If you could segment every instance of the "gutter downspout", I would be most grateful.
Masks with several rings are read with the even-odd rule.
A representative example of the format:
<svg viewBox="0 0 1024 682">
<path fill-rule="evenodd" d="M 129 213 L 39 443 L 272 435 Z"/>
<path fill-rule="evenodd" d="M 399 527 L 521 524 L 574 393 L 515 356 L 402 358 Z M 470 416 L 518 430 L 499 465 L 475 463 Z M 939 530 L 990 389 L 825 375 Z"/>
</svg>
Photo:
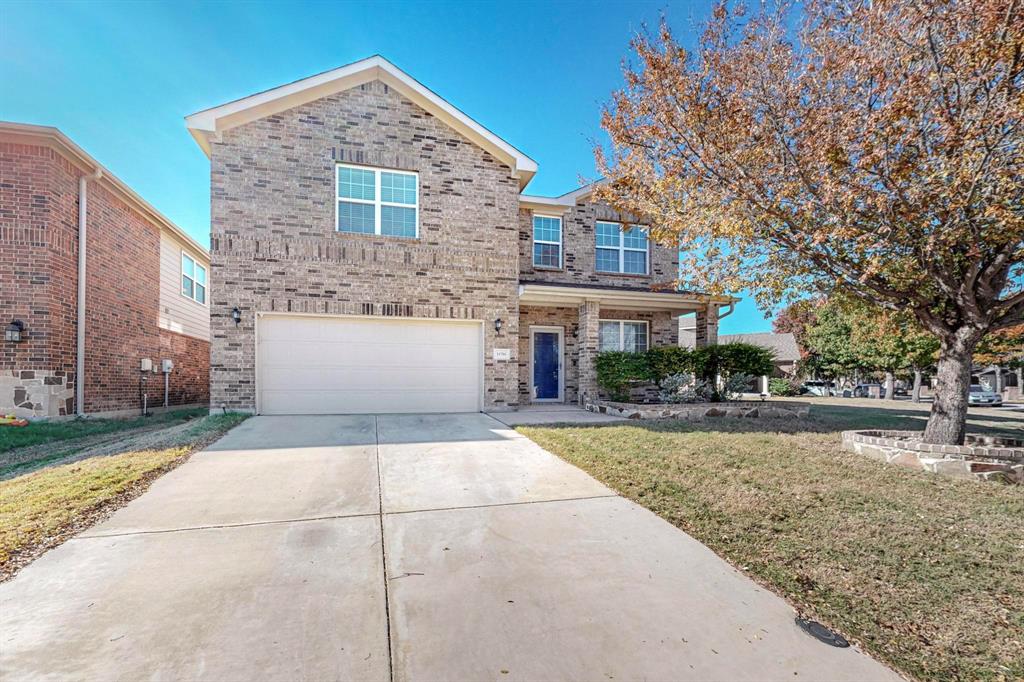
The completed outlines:
<svg viewBox="0 0 1024 682">
<path fill-rule="evenodd" d="M 85 332 L 86 304 L 87 198 L 87 184 L 89 180 L 99 180 L 102 176 L 101 169 L 95 169 L 91 175 L 82 175 L 79 180 L 78 253 L 77 319 L 76 330 L 76 358 L 75 393 L 76 413 L 79 417 L 84 415 Z"/>
</svg>

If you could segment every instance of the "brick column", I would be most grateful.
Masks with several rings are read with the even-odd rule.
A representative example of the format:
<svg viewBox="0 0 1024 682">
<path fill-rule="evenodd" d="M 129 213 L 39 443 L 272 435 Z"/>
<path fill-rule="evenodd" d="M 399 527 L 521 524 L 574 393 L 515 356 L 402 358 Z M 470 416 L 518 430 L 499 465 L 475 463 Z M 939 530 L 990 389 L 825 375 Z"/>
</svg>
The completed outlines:
<svg viewBox="0 0 1024 682">
<path fill-rule="evenodd" d="M 600 306 L 599 302 L 595 300 L 587 300 L 579 306 L 578 367 L 579 375 L 579 401 L 582 406 L 587 398 L 596 398 L 598 394 L 595 357 L 598 351 Z"/>
<path fill-rule="evenodd" d="M 709 345 L 717 345 L 718 341 L 718 307 L 713 304 L 708 304 L 705 309 L 696 311 L 695 347 L 703 347 Z"/>
</svg>

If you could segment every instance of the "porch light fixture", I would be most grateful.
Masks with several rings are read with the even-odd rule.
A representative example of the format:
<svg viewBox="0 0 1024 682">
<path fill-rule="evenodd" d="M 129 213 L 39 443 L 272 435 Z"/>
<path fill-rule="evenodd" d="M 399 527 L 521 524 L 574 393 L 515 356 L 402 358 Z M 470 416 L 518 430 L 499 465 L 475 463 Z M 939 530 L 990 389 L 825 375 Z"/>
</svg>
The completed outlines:
<svg viewBox="0 0 1024 682">
<path fill-rule="evenodd" d="M 231 313 L 231 316 L 237 328 L 240 323 L 241 319 L 241 312 L 238 307 L 234 307 Z"/>
<path fill-rule="evenodd" d="M 5 341 L 16 343 L 21 341 L 25 330 L 25 324 L 20 320 L 15 319 L 6 327 L 5 334 Z"/>
<path fill-rule="evenodd" d="M 503 320 L 499 317 L 494 320 L 494 327 L 497 334 L 500 334 L 503 324 Z"/>
</svg>

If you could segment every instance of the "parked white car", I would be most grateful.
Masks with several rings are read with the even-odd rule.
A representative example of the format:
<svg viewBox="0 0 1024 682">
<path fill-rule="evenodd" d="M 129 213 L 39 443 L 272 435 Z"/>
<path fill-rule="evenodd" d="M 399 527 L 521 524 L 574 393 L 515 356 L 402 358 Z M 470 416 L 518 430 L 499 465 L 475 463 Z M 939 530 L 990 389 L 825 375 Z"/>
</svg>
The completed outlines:
<svg viewBox="0 0 1024 682">
<path fill-rule="evenodd" d="M 968 401 L 969 405 L 975 406 L 992 405 L 998 406 L 1002 404 L 1002 399 L 1001 395 L 981 385 L 971 385 L 969 389 Z"/>
</svg>

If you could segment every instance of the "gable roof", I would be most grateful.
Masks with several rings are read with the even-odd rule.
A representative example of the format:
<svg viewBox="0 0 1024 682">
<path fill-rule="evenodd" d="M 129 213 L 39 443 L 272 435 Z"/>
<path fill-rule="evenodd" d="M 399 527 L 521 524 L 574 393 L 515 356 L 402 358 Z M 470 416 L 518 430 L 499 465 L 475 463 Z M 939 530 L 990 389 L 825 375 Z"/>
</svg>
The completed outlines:
<svg viewBox="0 0 1024 682">
<path fill-rule="evenodd" d="M 40 144 L 53 148 L 75 166 L 87 173 L 100 172 L 99 182 L 103 183 L 135 210 L 152 220 L 161 228 L 173 234 L 191 248 L 205 261 L 209 263 L 209 251 L 181 228 L 165 216 L 56 127 L 5 121 L 0 121 L 0 136 L 29 144 Z"/>
<path fill-rule="evenodd" d="M 797 362 L 800 358 L 800 352 L 793 333 L 750 333 L 747 334 L 719 335 L 719 343 L 745 343 L 759 346 L 774 351 L 777 362 Z"/>
<path fill-rule="evenodd" d="M 525 207 L 543 210 L 548 209 L 563 212 L 575 206 L 578 201 L 591 195 L 596 187 L 607 182 L 603 178 L 556 197 L 549 197 L 520 193 L 520 204 Z"/>
<path fill-rule="evenodd" d="M 383 82 L 508 165 L 519 179 L 521 188 L 525 187 L 537 171 L 537 162 L 493 133 L 380 55 L 375 55 L 362 60 L 215 107 L 197 112 L 186 117 L 186 126 L 206 154 L 210 155 L 210 135 L 376 80 Z"/>
</svg>

